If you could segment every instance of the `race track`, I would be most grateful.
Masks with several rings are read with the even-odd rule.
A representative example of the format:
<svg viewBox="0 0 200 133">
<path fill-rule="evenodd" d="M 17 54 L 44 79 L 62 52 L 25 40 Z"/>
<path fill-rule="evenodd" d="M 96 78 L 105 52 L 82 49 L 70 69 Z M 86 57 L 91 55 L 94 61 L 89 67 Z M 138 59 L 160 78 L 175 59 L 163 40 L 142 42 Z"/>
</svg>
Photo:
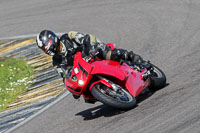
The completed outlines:
<svg viewBox="0 0 200 133">
<path fill-rule="evenodd" d="M 200 0 L 56 0 L 36 0 L 32 1 L 22 0 L 7 0 L 5 1 L 0 1 L 0 38 L 31 34 L 35 34 L 44 29 L 51 29 L 57 32 L 67 32 L 72 30 L 95 34 L 98 38 L 104 42 L 112 42 L 117 44 L 121 48 L 132 50 L 159 67 L 166 73 L 168 85 L 140 102 L 137 107 L 131 110 L 124 112 L 105 106 L 100 103 L 92 105 L 84 103 L 83 98 L 79 101 L 75 100 L 71 95 L 69 95 L 53 106 L 35 118 L 13 131 L 15 133 L 126 133 L 199 133 L 200 131 L 200 42 Z"/>
</svg>

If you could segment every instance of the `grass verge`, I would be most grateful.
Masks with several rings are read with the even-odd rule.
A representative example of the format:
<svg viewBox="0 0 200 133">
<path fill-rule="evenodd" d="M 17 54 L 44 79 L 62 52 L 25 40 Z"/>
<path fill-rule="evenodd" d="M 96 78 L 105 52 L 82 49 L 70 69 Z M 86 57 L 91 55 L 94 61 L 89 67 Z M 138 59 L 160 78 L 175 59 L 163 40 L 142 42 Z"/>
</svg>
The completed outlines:
<svg viewBox="0 0 200 133">
<path fill-rule="evenodd" d="M 8 58 L 0 58 L 0 111 L 4 110 L 7 106 L 8 108 L 9 103 L 13 102 L 17 97 L 19 95 L 25 92 L 26 92 L 26 88 L 31 82 L 30 76 L 34 73 L 33 72 L 34 68 L 29 65 L 27 65 L 26 61 L 20 59 Z"/>
</svg>

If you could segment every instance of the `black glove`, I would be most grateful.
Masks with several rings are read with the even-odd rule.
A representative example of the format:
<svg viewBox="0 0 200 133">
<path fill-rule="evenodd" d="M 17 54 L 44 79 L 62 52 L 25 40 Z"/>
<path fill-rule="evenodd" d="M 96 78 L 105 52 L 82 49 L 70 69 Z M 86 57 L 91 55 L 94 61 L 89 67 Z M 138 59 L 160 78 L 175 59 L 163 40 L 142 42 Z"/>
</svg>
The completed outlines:
<svg viewBox="0 0 200 133">
<path fill-rule="evenodd" d="M 76 52 L 80 52 L 84 50 L 84 45 L 82 45 L 76 48 Z"/>
<path fill-rule="evenodd" d="M 99 53 L 99 50 L 95 44 L 94 47 L 93 45 L 89 51 L 89 56 L 94 59 Z"/>
</svg>

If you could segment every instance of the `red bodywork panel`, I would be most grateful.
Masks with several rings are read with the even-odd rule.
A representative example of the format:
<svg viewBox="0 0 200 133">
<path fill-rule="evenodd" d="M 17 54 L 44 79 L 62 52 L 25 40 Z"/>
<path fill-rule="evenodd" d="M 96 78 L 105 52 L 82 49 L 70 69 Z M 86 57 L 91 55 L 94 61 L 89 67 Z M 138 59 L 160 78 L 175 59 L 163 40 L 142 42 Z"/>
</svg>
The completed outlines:
<svg viewBox="0 0 200 133">
<path fill-rule="evenodd" d="M 93 67 L 87 62 L 84 60 L 83 59 L 80 52 L 76 52 L 78 53 L 76 54 L 74 60 L 74 64 L 72 74 L 70 78 L 69 79 L 65 79 L 65 84 L 68 90 L 72 93 L 77 95 L 81 95 L 85 90 L 87 86 L 87 85 L 91 79 L 93 75 L 89 74 Z M 85 83 L 83 85 L 79 85 L 78 82 L 80 80 L 81 80 Z M 77 77 L 77 80 L 72 80 L 72 77 L 75 76 Z M 77 70 L 78 70 L 78 72 L 74 72 Z"/>
<path fill-rule="evenodd" d="M 116 77 L 121 80 L 124 80 L 126 76 L 126 70 L 122 68 L 126 68 L 122 66 L 124 65 L 120 65 L 118 62 L 109 60 L 103 60 L 101 61 L 95 61 L 92 65 L 94 68 L 91 73 L 92 74 L 108 75 L 113 76 L 111 77 Z"/>
<path fill-rule="evenodd" d="M 110 88 L 112 88 L 112 85 L 108 83 L 108 82 L 103 79 L 102 79 L 100 80 L 99 80 L 95 82 L 92 83 L 89 89 L 91 91 L 92 88 L 95 84 L 100 83 L 104 84 L 105 85 Z"/>
<path fill-rule="evenodd" d="M 88 95 L 88 91 L 90 92 L 93 85 L 94 85 L 100 82 L 105 85 L 111 88 L 112 86 L 106 81 L 102 79 L 99 80 L 92 83 L 90 83 L 94 75 L 104 75 L 112 77 L 119 79 L 119 85 L 123 84 L 125 88 L 126 89 L 135 97 L 139 95 L 141 91 L 145 88 L 150 84 L 149 80 L 148 78 L 145 82 L 140 78 L 145 71 L 144 69 L 142 72 L 139 72 L 131 68 L 131 67 L 124 63 L 120 66 L 119 62 L 108 60 L 103 60 L 91 62 L 89 63 L 85 61 L 82 57 L 80 52 L 77 52 L 74 59 L 74 64 L 72 74 L 70 78 L 69 79 L 65 79 L 65 84 L 68 90 L 72 93 L 76 95 L 83 95 L 85 99 L 90 99 L 93 97 L 90 95 Z M 83 81 L 81 85 L 79 84 L 78 83 L 79 79 Z M 113 50 L 115 48 L 113 45 L 109 44 Z M 72 77 L 77 77 L 75 78 Z"/>
</svg>

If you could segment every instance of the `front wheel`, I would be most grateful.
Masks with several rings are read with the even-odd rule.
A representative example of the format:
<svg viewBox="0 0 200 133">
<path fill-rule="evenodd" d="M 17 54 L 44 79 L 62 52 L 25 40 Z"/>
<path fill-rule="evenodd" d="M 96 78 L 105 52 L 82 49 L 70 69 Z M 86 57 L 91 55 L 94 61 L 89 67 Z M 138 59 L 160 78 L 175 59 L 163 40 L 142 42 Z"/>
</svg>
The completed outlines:
<svg viewBox="0 0 200 133">
<path fill-rule="evenodd" d="M 116 108 L 123 109 L 130 109 L 136 106 L 136 100 L 129 92 L 118 85 L 117 85 L 113 83 L 111 84 L 114 85 L 114 89 L 106 86 L 104 84 L 98 83 L 93 86 L 91 92 L 94 97 L 101 102 L 105 104 Z"/>
</svg>

